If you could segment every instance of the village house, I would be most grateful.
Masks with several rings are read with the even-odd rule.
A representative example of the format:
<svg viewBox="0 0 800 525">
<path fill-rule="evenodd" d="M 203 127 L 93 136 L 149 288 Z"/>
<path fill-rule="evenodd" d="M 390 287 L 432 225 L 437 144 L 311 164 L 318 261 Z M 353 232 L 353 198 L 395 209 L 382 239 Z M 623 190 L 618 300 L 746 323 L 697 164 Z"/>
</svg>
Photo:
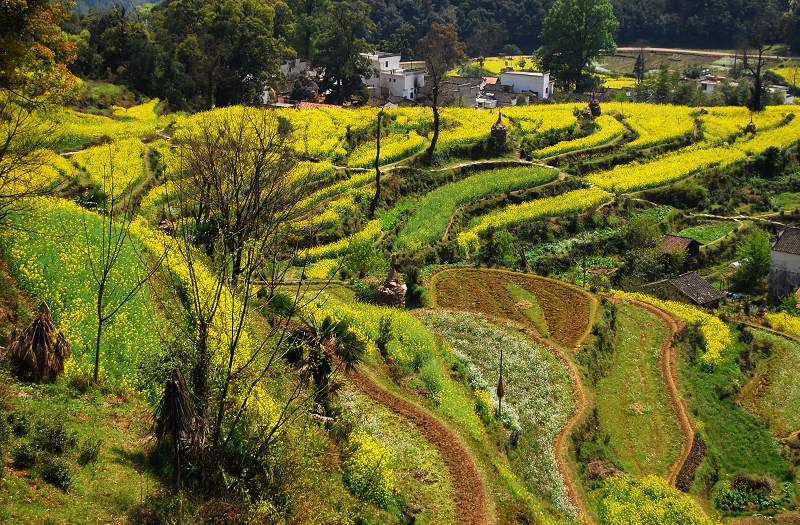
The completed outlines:
<svg viewBox="0 0 800 525">
<path fill-rule="evenodd" d="M 796 290 L 800 285 L 800 228 L 794 227 L 788 227 L 779 232 L 777 240 L 772 244 L 769 279 L 769 300 L 775 304 L 783 298 Z"/>
<path fill-rule="evenodd" d="M 692 271 L 671 279 L 662 280 L 645 285 L 649 292 L 663 299 L 688 303 L 707 308 L 715 308 L 725 296 L 723 292 L 713 286 L 696 272 Z"/>
<path fill-rule="evenodd" d="M 697 262 L 700 254 L 700 243 L 693 239 L 687 237 L 676 235 L 664 235 L 659 244 L 659 250 L 663 253 L 671 254 L 680 253 L 684 253 L 686 257 L 684 267 L 690 267 Z"/>
<path fill-rule="evenodd" d="M 371 96 L 385 99 L 392 97 L 397 97 L 413 101 L 419 97 L 421 90 L 425 85 L 425 70 L 421 67 L 401 67 L 401 54 L 395 53 L 378 52 L 374 53 L 365 53 L 361 55 L 370 61 L 372 68 L 372 74 L 364 79 Z"/>
<path fill-rule="evenodd" d="M 542 100 L 547 99 L 553 94 L 554 88 L 554 81 L 550 79 L 550 72 L 535 72 L 523 71 L 503 70 L 500 76 L 500 83 L 504 86 L 510 87 L 513 93 L 524 93 L 529 92 L 535 94 L 537 98 Z"/>
</svg>

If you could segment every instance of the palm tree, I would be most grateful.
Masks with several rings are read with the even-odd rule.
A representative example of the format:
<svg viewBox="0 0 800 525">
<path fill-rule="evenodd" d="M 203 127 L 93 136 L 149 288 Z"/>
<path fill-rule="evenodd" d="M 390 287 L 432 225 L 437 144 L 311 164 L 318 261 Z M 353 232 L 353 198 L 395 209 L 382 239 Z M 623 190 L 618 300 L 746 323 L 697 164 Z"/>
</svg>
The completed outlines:
<svg viewBox="0 0 800 525">
<path fill-rule="evenodd" d="M 327 404 L 331 395 L 335 393 L 341 385 L 333 379 L 339 370 L 351 371 L 362 358 L 366 350 L 367 344 L 365 340 L 357 336 L 347 321 L 335 319 L 329 315 L 321 319 L 303 320 L 303 326 L 295 331 L 289 339 L 289 346 L 284 358 L 301 372 L 301 378 L 314 384 L 314 401 L 327 410 Z"/>
</svg>

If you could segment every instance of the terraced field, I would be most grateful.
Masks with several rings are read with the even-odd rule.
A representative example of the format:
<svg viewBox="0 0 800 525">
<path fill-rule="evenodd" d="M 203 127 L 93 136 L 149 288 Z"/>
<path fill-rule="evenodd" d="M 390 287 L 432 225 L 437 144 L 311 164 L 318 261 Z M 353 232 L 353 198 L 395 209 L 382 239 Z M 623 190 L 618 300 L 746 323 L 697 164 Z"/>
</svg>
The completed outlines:
<svg viewBox="0 0 800 525">
<path fill-rule="evenodd" d="M 595 305 L 585 293 L 559 283 L 540 277 L 501 271 L 460 269 L 443 271 L 434 277 L 436 307 L 482 313 L 492 318 L 507 319 L 523 325 L 533 322 L 531 318 L 536 316 L 535 311 L 541 310 L 549 338 L 567 348 L 573 348 L 588 334 Z M 527 292 L 523 297 L 520 291 Z M 499 290 L 508 290 L 503 293 Z"/>
</svg>

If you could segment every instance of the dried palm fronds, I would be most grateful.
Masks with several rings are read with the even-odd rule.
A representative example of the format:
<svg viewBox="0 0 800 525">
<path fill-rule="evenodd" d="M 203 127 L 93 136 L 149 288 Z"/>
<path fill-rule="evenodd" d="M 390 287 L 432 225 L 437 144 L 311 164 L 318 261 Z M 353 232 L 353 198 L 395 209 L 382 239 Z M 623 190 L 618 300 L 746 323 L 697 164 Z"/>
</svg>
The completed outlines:
<svg viewBox="0 0 800 525">
<path fill-rule="evenodd" d="M 9 348 L 10 358 L 12 370 L 19 379 L 34 382 L 48 381 L 53 382 L 64 369 L 64 362 L 71 354 L 70 345 L 62 333 L 56 331 L 50 310 L 46 303 L 42 303 L 40 310 L 29 327 L 15 338 Z"/>
</svg>

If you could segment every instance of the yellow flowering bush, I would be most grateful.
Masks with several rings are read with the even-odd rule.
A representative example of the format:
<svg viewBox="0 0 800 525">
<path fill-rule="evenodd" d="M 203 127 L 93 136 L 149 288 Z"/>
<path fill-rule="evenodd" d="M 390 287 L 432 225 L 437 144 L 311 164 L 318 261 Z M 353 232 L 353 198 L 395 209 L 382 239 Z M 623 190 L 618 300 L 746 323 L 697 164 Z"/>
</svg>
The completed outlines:
<svg viewBox="0 0 800 525">
<path fill-rule="evenodd" d="M 339 266 L 339 261 L 336 259 L 323 259 L 309 265 L 305 269 L 305 275 L 308 279 L 317 280 L 326 280 L 332 277 Z"/>
<path fill-rule="evenodd" d="M 600 494 L 599 518 L 602 525 L 719 525 L 707 517 L 697 503 L 688 495 L 671 486 L 667 480 L 650 474 L 639 480 L 635 480 L 630 476 L 623 474 L 605 479 Z"/>
<path fill-rule="evenodd" d="M 625 126 L 612 116 L 606 115 L 598 117 L 595 121 L 599 127 L 595 132 L 587 136 L 559 143 L 536 151 L 534 154 L 537 158 L 544 158 L 595 147 L 606 144 L 622 136 L 626 131 Z"/>
<path fill-rule="evenodd" d="M 311 261 L 315 261 L 320 259 L 334 257 L 345 252 L 352 243 L 367 240 L 375 240 L 381 235 L 381 221 L 378 219 L 368 222 L 364 229 L 354 234 L 329 244 L 317 246 L 309 249 L 301 253 L 301 257 Z"/>
<path fill-rule="evenodd" d="M 547 197 L 509 206 L 497 211 L 478 217 L 470 231 L 477 233 L 485 231 L 491 228 L 500 228 L 544 217 L 560 215 L 588 210 L 611 200 L 611 195 L 604 191 L 596 188 L 590 188 L 570 191 L 553 197 Z M 466 232 L 459 235 L 467 235 Z"/>
<path fill-rule="evenodd" d="M 675 301 L 663 300 L 636 292 L 628 292 L 613 290 L 613 294 L 624 299 L 638 300 L 650 304 L 668 312 L 682 319 L 688 323 L 697 323 L 706 341 L 706 350 L 702 357 L 703 362 L 707 364 L 717 364 L 721 359 L 723 351 L 730 347 L 733 342 L 732 335 L 728 326 L 717 317 L 706 312 L 695 306 Z"/>
<path fill-rule="evenodd" d="M 768 313 L 764 316 L 769 326 L 775 330 L 792 334 L 800 335 L 800 317 L 791 315 L 784 312 L 779 312 L 775 313 Z"/>
<path fill-rule="evenodd" d="M 639 134 L 638 138 L 624 146 L 629 150 L 652 146 L 692 132 L 695 125 L 695 120 L 691 113 L 692 109 L 684 106 L 645 104 L 628 104 L 623 107 L 624 117 L 629 126 Z"/>
<path fill-rule="evenodd" d="M 380 164 L 383 165 L 392 163 L 408 157 L 421 150 L 425 145 L 425 139 L 413 131 L 406 134 L 394 134 L 381 139 L 381 151 Z M 374 166 L 376 151 L 376 141 L 370 141 L 359 146 L 352 151 L 348 158 L 348 166 L 359 168 L 368 168 Z"/>
<path fill-rule="evenodd" d="M 387 508 L 394 498 L 395 486 L 395 477 L 392 467 L 393 458 L 390 451 L 371 435 L 364 430 L 358 429 L 348 435 L 343 464 L 344 475 L 345 481 L 353 493 L 382 507 Z"/>
<path fill-rule="evenodd" d="M 72 160 L 84 169 L 93 183 L 103 190 L 105 194 L 111 195 L 111 178 L 113 174 L 113 193 L 115 197 L 123 193 L 130 186 L 144 177 L 145 145 L 137 138 L 130 138 L 117 141 L 109 145 L 100 145 L 83 150 L 72 156 Z"/>
</svg>

